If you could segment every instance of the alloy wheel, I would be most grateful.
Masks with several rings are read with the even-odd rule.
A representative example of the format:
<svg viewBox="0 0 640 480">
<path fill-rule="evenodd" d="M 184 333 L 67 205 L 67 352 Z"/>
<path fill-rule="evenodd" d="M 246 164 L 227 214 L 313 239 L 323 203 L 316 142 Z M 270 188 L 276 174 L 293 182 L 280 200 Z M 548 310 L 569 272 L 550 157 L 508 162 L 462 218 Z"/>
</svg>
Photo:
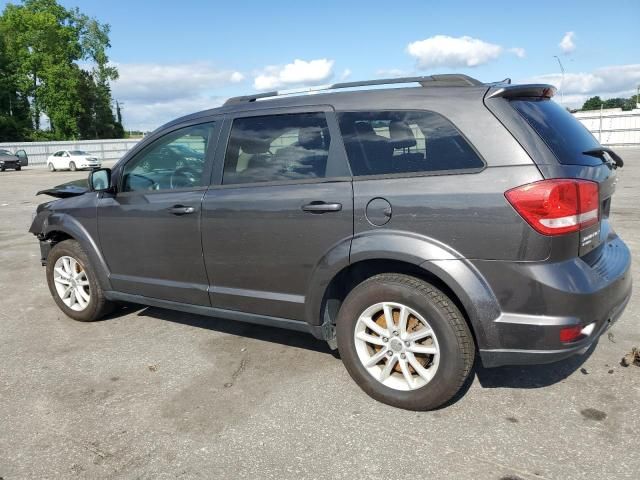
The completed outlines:
<svg viewBox="0 0 640 480">
<path fill-rule="evenodd" d="M 438 368 L 440 357 L 440 351 L 435 333 L 423 316 L 413 309 L 403 304 L 392 302 L 381 302 L 368 307 L 360 316 L 356 322 L 354 340 L 357 354 L 360 361 L 369 374 L 379 382 L 392 389 L 406 391 L 418 389 L 429 383 L 433 378 Z"/>
<path fill-rule="evenodd" d="M 80 263 L 72 257 L 68 256 L 61 256 L 56 262 L 54 266 L 53 278 L 56 290 L 60 298 L 65 305 L 71 309 L 77 311 L 83 311 L 89 304 L 91 299 L 90 284 L 86 272 Z"/>
</svg>

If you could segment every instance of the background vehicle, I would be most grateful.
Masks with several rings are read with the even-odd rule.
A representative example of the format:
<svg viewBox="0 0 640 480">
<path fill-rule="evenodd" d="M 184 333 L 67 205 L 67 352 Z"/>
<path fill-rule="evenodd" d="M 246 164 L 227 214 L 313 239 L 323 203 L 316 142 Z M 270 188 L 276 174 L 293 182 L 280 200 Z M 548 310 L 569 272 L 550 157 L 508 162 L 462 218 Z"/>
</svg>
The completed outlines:
<svg viewBox="0 0 640 480">
<path fill-rule="evenodd" d="M 41 205 L 30 231 L 38 236 L 50 290 L 59 307 L 70 317 L 84 322 L 99 318 L 118 300 L 309 332 L 338 348 L 346 369 L 364 391 L 384 403 L 415 410 L 434 408 L 450 400 L 467 379 L 478 354 L 485 366 L 552 362 L 586 350 L 620 316 L 631 295 L 630 252 L 609 224 L 609 211 L 622 158 L 600 145 L 568 112 L 550 99 L 556 90 L 548 85 L 485 84 L 461 74 L 337 84 L 332 89 L 417 81 L 420 87 L 325 93 L 311 96 L 284 96 L 274 92 L 230 99 L 223 107 L 183 117 L 160 128 L 130 151 L 114 168 L 92 171 L 86 191 L 59 187 L 48 194 L 75 197 Z M 202 161 L 193 158 L 191 151 L 202 152 Z"/>
<path fill-rule="evenodd" d="M 67 169 L 73 171 L 80 169 L 95 168 L 100 168 L 102 165 L 102 161 L 86 152 L 79 150 L 60 150 L 49 156 L 47 160 L 47 166 L 51 172 L 58 170 Z"/>
<path fill-rule="evenodd" d="M 28 156 L 24 150 L 19 150 L 12 154 L 9 150 L 4 149 L 0 149 L 0 171 L 4 171 L 7 169 L 13 169 L 19 172 L 23 166 L 28 166 Z"/>
</svg>

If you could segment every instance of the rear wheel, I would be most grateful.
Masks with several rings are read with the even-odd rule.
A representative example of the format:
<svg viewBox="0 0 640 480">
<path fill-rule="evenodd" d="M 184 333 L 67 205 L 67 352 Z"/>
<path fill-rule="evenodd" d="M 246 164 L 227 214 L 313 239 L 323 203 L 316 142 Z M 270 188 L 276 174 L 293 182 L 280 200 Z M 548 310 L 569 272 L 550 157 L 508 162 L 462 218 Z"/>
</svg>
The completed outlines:
<svg viewBox="0 0 640 480">
<path fill-rule="evenodd" d="M 54 166 L 53 163 L 49 162 L 48 165 L 48 167 L 49 171 L 53 172 L 57 171 L 56 170 Z"/>
<path fill-rule="evenodd" d="M 460 311 L 446 295 L 432 285 L 417 278 L 399 274 L 381 274 L 367 280 L 353 289 L 346 298 L 339 312 L 337 323 L 337 337 L 340 354 L 349 373 L 359 386 L 372 397 L 384 403 L 397 407 L 413 410 L 427 410 L 439 407 L 451 399 L 459 390 L 467 378 L 473 366 L 475 351 L 472 335 Z"/>
<path fill-rule="evenodd" d="M 55 245 L 48 256 L 46 273 L 49 289 L 58 307 L 69 317 L 79 321 L 96 321 L 112 309 L 112 303 L 106 299 L 87 256 L 76 240 L 66 240 Z"/>
<path fill-rule="evenodd" d="M 75 162 L 71 161 L 69 164 L 69 167 L 71 171 L 76 171 L 77 169 Z"/>
</svg>

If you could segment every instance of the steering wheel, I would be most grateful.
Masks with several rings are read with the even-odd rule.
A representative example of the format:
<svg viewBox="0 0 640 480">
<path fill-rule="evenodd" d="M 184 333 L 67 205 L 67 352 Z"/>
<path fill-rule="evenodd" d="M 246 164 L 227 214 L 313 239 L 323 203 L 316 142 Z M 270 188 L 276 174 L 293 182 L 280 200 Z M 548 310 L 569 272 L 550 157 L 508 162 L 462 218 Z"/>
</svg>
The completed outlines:
<svg viewBox="0 0 640 480">
<path fill-rule="evenodd" d="M 170 177 L 170 188 L 175 189 L 189 187 L 196 185 L 199 181 L 200 173 L 193 169 L 189 167 L 181 167 L 173 171 Z"/>
</svg>

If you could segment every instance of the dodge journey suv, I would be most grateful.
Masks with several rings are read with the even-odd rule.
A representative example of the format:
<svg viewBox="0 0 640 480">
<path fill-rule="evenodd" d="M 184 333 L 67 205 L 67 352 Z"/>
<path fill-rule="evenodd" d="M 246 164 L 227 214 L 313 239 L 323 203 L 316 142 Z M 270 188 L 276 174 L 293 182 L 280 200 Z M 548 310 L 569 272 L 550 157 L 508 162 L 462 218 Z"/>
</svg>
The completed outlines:
<svg viewBox="0 0 640 480">
<path fill-rule="evenodd" d="M 63 185 L 43 192 L 61 199 L 40 205 L 30 231 L 38 237 L 50 292 L 60 309 L 73 320 L 92 321 L 104 315 L 118 302 L 128 302 L 307 332 L 337 348 L 350 376 L 371 397 L 397 407 L 417 410 L 432 409 L 449 401 L 467 380 L 477 355 L 486 367 L 553 362 L 586 351 L 623 311 L 631 295 L 630 252 L 609 223 L 609 214 L 622 158 L 601 144 L 552 97 L 556 90 L 551 85 L 511 85 L 509 81 L 486 84 L 461 74 L 419 77 L 336 84 L 308 94 L 275 92 L 232 98 L 221 107 L 182 117 L 154 131 L 111 168 L 92 171 L 86 184 Z M 365 86 L 402 83 L 406 85 L 368 90 Z"/>
</svg>

